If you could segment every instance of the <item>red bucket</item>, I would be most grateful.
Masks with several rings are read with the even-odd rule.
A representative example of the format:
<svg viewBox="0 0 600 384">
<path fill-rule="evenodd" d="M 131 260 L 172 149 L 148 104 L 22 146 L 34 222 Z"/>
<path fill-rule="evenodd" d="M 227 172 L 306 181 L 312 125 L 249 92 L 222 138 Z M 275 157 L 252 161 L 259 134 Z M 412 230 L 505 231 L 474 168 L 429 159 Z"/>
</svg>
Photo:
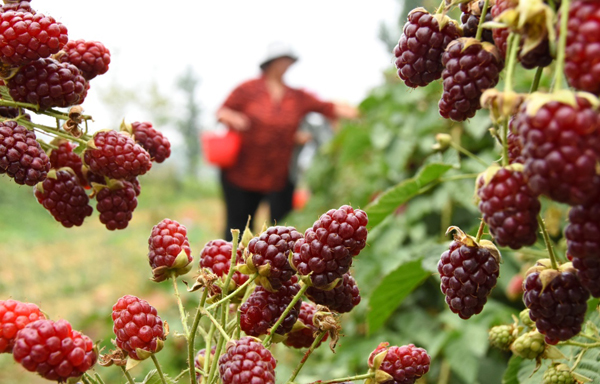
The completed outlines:
<svg viewBox="0 0 600 384">
<path fill-rule="evenodd" d="M 241 138 L 239 134 L 232 130 L 228 130 L 224 133 L 220 133 L 207 131 L 202 133 L 202 142 L 205 159 L 210 163 L 221 168 L 229 168 L 235 164 L 241 147 Z"/>
</svg>

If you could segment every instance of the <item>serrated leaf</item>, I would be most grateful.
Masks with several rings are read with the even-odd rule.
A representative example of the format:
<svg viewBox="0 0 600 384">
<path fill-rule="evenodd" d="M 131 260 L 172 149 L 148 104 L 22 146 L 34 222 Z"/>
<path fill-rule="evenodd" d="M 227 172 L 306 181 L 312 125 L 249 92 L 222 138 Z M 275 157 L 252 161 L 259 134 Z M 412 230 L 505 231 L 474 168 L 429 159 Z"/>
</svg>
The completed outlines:
<svg viewBox="0 0 600 384">
<path fill-rule="evenodd" d="M 367 320 L 369 333 L 372 333 L 380 329 L 389 317 L 408 295 L 427 278 L 430 274 L 421 267 L 422 260 L 418 259 L 402 265 L 383 278 L 379 285 L 372 294 L 369 303 L 369 310 L 367 316 Z"/>
<path fill-rule="evenodd" d="M 473 354 L 462 338 L 456 338 L 448 342 L 444 349 L 444 354 L 453 372 L 465 382 L 468 383 L 475 383 L 478 374 L 479 366 L 479 358 Z"/>
<path fill-rule="evenodd" d="M 439 178 L 453 167 L 453 165 L 437 163 L 427 164 L 414 178 L 408 179 L 385 191 L 379 198 L 369 205 L 365 209 L 369 217 L 369 227 L 373 228 L 383 221 L 386 217 L 393 213 L 398 207 L 417 195 L 421 189 Z"/>
<path fill-rule="evenodd" d="M 153 369 L 147 374 L 142 383 L 143 384 L 163 384 L 163 382 L 161 378 L 156 369 Z M 166 375 L 164 375 L 166 384 L 176 384 L 177 382 Z"/>
<path fill-rule="evenodd" d="M 523 358 L 514 355 L 510 358 L 508 366 L 505 372 L 502 380 L 502 384 L 520 384 L 518 375 L 521 365 L 523 361 Z"/>
</svg>

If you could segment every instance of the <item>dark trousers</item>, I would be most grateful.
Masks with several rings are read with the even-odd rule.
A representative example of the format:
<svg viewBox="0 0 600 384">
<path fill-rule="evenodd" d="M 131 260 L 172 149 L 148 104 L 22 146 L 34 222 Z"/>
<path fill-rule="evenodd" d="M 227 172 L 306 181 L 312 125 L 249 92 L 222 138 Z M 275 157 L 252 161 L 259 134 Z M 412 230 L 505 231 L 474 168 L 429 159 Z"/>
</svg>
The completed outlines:
<svg viewBox="0 0 600 384">
<path fill-rule="evenodd" d="M 268 201 L 270 210 L 271 224 L 275 223 L 282 225 L 280 222 L 292 209 L 293 194 L 295 186 L 290 180 L 281 191 L 276 191 L 269 193 L 250 191 L 241 188 L 233 184 L 227 180 L 223 172 L 221 172 L 221 182 L 226 208 L 226 225 L 223 238 L 227 241 L 231 241 L 232 237 L 230 229 L 239 229 L 241 235 L 246 225 L 249 216 L 251 217 L 250 228 L 253 228 L 255 214 L 260 203 L 265 199 Z"/>
</svg>

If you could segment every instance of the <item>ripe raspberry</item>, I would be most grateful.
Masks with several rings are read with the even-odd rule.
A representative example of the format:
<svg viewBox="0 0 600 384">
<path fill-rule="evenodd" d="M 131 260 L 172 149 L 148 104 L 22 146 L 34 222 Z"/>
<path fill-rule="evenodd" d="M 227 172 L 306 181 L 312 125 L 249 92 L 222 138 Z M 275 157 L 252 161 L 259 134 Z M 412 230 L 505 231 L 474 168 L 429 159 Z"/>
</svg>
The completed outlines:
<svg viewBox="0 0 600 384">
<path fill-rule="evenodd" d="M 507 139 L 508 151 L 509 163 L 512 164 L 516 163 L 523 164 L 525 163 L 525 157 L 522 155 L 523 147 L 518 135 L 514 134 L 512 129 L 509 129 Z M 515 120 L 511 120 L 511 124 Z"/>
<path fill-rule="evenodd" d="M 42 110 L 54 107 L 67 107 L 83 103 L 86 96 L 89 85 L 76 67 L 68 63 L 61 63 L 49 58 L 36 60 L 21 67 L 13 77 L 6 81 L 11 97 L 16 101 L 29 103 L 37 105 Z"/>
<path fill-rule="evenodd" d="M 200 268 L 207 268 L 221 278 L 225 278 L 229 272 L 231 262 L 232 250 L 232 243 L 219 239 L 210 241 L 205 245 L 200 255 Z M 231 292 L 246 282 L 250 277 L 237 271 L 235 271 L 232 276 L 233 286 L 229 287 L 229 291 Z M 238 248 L 237 250 L 236 263 L 239 264 L 243 264 L 242 250 Z"/>
<path fill-rule="evenodd" d="M 358 287 L 353 277 L 349 273 L 345 273 L 338 283 L 337 286 L 330 290 L 322 290 L 315 287 L 309 287 L 306 292 L 306 295 L 309 299 L 317 304 L 323 305 L 327 307 L 331 310 L 340 313 L 345 313 L 350 311 L 360 303 L 361 299 Z"/>
<path fill-rule="evenodd" d="M 482 43 L 472 38 L 460 38 L 449 44 L 442 56 L 442 62 L 445 67 L 442 74 L 444 91 L 439 104 L 439 108 L 441 116 L 457 121 L 463 121 L 474 116 L 477 110 L 481 108 L 480 99 L 482 94 L 486 89 L 494 87 L 498 83 L 500 73 L 503 68 L 504 64 L 496 48 L 489 43 Z"/>
<path fill-rule="evenodd" d="M 593 93 L 597 95 L 600 94 L 600 54 L 595 48 L 600 41 L 600 3 L 593 1 L 576 0 L 570 3 L 568 24 L 567 43 L 565 53 L 566 57 L 565 64 L 565 75 L 570 85 L 577 89 Z"/>
<path fill-rule="evenodd" d="M 0 60 L 5 63 L 20 66 L 39 59 L 44 59 L 57 52 L 67 43 L 68 39 L 67 28 L 62 24 L 50 16 L 46 16 L 40 13 L 5 11 L 0 14 Z"/>
<path fill-rule="evenodd" d="M 491 328 L 489 332 L 489 338 L 490 346 L 506 351 L 510 349 L 511 344 L 515 341 L 518 334 L 518 329 L 513 325 L 499 325 Z"/>
<path fill-rule="evenodd" d="M 0 8 L 0 12 L 6 12 L 10 11 L 19 12 L 28 12 L 33 14 L 37 13 L 31 8 L 30 1 L 11 1 L 9 0 L 5 2 L 7 3 L 1 5 Z"/>
<path fill-rule="evenodd" d="M 530 318 L 535 321 L 537 330 L 544 335 L 546 343 L 553 345 L 571 338 L 580 332 L 587 308 L 586 302 L 589 297 L 589 293 L 582 285 L 576 275 L 575 270 L 570 263 L 563 264 L 558 270 L 550 269 L 548 260 L 539 260 L 538 265 L 529 269 L 524 285 L 524 303 L 530 310 Z"/>
<path fill-rule="evenodd" d="M 303 348 L 309 348 L 315 340 L 318 329 L 313 322 L 313 317 L 317 310 L 316 306 L 307 302 L 302 302 L 301 305 L 298 318 L 299 320 L 298 324 L 302 324 L 300 327 L 294 326 L 292 330 L 286 336 L 284 343 L 287 346 L 300 349 Z M 323 341 L 327 339 L 326 335 L 317 346 L 318 347 Z"/>
<path fill-rule="evenodd" d="M 513 249 L 519 249 L 524 246 L 532 245 L 536 242 L 538 226 L 537 217 L 541 209 L 541 205 L 538 199 L 529 188 L 525 177 L 522 171 L 523 165 L 512 165 L 504 168 L 492 168 L 480 175 L 477 181 L 477 193 L 479 200 L 479 209 L 483 216 L 484 222 L 488 225 L 495 240 L 500 246 L 507 246 Z"/>
<path fill-rule="evenodd" d="M 0 353 L 11 353 L 17 333 L 27 325 L 39 319 L 44 319 L 45 317 L 38 307 L 38 306 L 32 303 L 25 303 L 9 299 L 10 300 L 0 300 Z"/>
<path fill-rule="evenodd" d="M 135 189 L 132 183 L 125 181 L 120 181 L 108 187 L 102 187 L 96 196 L 97 203 L 96 208 L 100 214 L 99 219 L 109 230 L 122 229 L 126 228 L 132 217 L 133 212 L 137 206 L 137 201 Z"/>
<path fill-rule="evenodd" d="M 391 376 L 390 380 L 382 382 L 388 384 L 413 384 L 418 379 L 427 373 L 430 367 L 430 357 L 425 349 L 416 347 L 412 344 L 399 347 L 395 346 L 390 347 L 386 350 L 382 350 L 381 345 L 373 352 L 380 351 L 373 359 L 373 368 L 377 371 L 382 371 Z M 386 348 L 389 343 L 382 343 Z"/>
<path fill-rule="evenodd" d="M 159 352 L 162 348 L 166 338 L 164 334 L 163 323 L 156 310 L 146 301 L 130 295 L 125 295 L 113 306 L 112 317 L 114 323 L 113 330 L 116 336 L 116 343 L 118 347 L 122 349 L 134 360 L 143 360 L 149 357 L 150 354 Z"/>
<path fill-rule="evenodd" d="M 87 181 L 82 172 L 82 165 L 83 165 L 81 157 L 73 151 L 77 146 L 65 139 L 61 139 L 53 143 L 58 147 L 56 149 L 52 149 L 49 153 L 49 157 L 52 169 L 58 169 L 65 167 L 69 167 L 74 171 L 77 177 L 79 184 L 83 186 L 87 186 Z"/>
<path fill-rule="evenodd" d="M 197 354 L 194 361 L 195 368 L 202 370 L 204 369 L 204 365 L 206 352 L 206 349 L 201 349 Z M 211 353 L 209 357 L 209 361 L 208 364 L 211 364 L 215 354 L 216 350 L 216 346 L 211 347 Z M 203 376 L 200 373 L 196 372 L 196 381 L 200 384 L 202 383 Z"/>
<path fill-rule="evenodd" d="M 97 132 L 93 137 L 94 147 L 88 147 L 84 153 L 84 161 L 89 167 L 91 172 L 114 179 L 131 179 L 137 176 L 145 174 L 151 167 L 150 155 L 130 137 L 125 134 L 110 130 Z"/>
<path fill-rule="evenodd" d="M 310 275 L 313 286 L 323 289 L 328 289 L 349 270 L 352 262 L 352 257 L 358 255 L 365 245 L 368 233 L 366 227 L 368 220 L 367 214 L 359 209 L 354 209 L 347 204 L 337 209 L 332 209 L 325 213 L 314 223 L 312 228 L 306 229 L 304 237 L 295 243 L 291 261 L 294 269 L 301 275 Z"/>
<path fill-rule="evenodd" d="M 43 319 L 30 323 L 17 334 L 13 350 L 13 357 L 26 369 L 32 372 L 36 372 L 46 379 L 61 382 L 66 382 L 68 378 L 81 376 L 93 366 L 97 359 L 97 351 L 91 339 L 77 331 L 72 330 L 71 325 L 65 320 L 54 321 Z"/>
<path fill-rule="evenodd" d="M 586 203 L 598 191 L 600 183 L 596 170 L 596 164 L 598 160 L 599 137 L 596 132 L 600 124 L 600 115 L 585 96 L 575 96 L 576 107 L 564 102 L 551 100 L 540 106 L 537 99 L 540 95 L 535 95 L 523 104 L 514 118 L 513 125 L 523 146 L 523 155 L 525 159 L 524 172 L 531 190 L 536 195 L 544 194 L 553 200 L 573 205 Z"/>
<path fill-rule="evenodd" d="M 45 179 L 51 166 L 48 157 L 36 140 L 36 136 L 34 132 L 27 129 L 14 121 L 5 121 L 0 123 L 0 174 L 6 173 L 10 177 L 18 184 L 33 186 Z"/>
<path fill-rule="evenodd" d="M 39 183 L 34 189 L 35 196 L 40 204 L 50 212 L 53 217 L 65 227 L 69 228 L 73 226 L 81 226 L 85 218 L 91 215 L 93 211 L 92 207 L 89 203 L 89 199 L 83 187 L 79 184 L 76 176 L 68 170 L 51 170 L 45 180 Z"/>
<path fill-rule="evenodd" d="M 276 291 L 295 274 L 288 261 L 288 257 L 296 242 L 303 237 L 294 227 L 275 226 L 267 228 L 265 232 L 250 240 L 247 250 L 252 257 L 246 256 L 246 264 L 251 272 L 258 272 L 260 276 L 256 280 L 258 284 L 271 291 Z"/>
<path fill-rule="evenodd" d="M 560 364 L 556 363 L 552 365 L 544 372 L 542 384 L 573 384 L 576 382 L 569 368 L 566 364 Z"/>
<path fill-rule="evenodd" d="M 153 128 L 151 123 L 147 122 L 132 122 L 132 128 L 135 141 L 149 153 L 154 162 L 161 163 L 170 156 L 170 142 L 162 133 Z"/>
<path fill-rule="evenodd" d="M 97 76 L 107 72 L 111 61 L 110 52 L 103 44 L 97 41 L 87 41 L 81 40 L 69 40 L 63 48 L 64 54 L 58 54 L 57 59 L 61 62 L 67 62 L 77 67 L 85 79 L 89 81 Z"/>
<path fill-rule="evenodd" d="M 454 240 L 450 245 L 449 250 L 443 253 L 438 264 L 438 271 L 441 276 L 441 290 L 446 296 L 445 300 L 452 312 L 456 313 L 463 319 L 468 319 L 473 315 L 481 312 L 491 291 L 495 287 L 499 273 L 500 253 L 491 242 L 482 239 L 478 244 L 473 237 L 467 235 L 456 227 L 450 227 L 459 233 L 454 235 Z"/>
<path fill-rule="evenodd" d="M 236 384 L 240 383 L 261 384 L 275 384 L 275 373 L 276 361 L 269 350 L 265 348 L 259 340 L 252 337 L 243 337 L 238 340 L 233 340 L 227 343 L 225 354 L 221 355 L 218 362 L 220 376 L 224 384 Z"/>
<path fill-rule="evenodd" d="M 461 11 L 461 27 L 463 31 L 463 36 L 475 38 L 480 20 L 483 7 L 484 7 L 485 0 L 477 0 L 465 3 L 460 3 L 459 7 Z M 494 40 L 492 34 L 492 30 L 488 29 L 484 29 L 482 35 L 482 40 L 493 44 Z M 490 22 L 492 19 L 491 8 L 494 2 L 491 2 L 486 12 L 485 22 Z"/>
<path fill-rule="evenodd" d="M 510 348 L 513 353 L 518 356 L 527 359 L 537 359 L 544 351 L 546 347 L 544 340 L 544 336 L 535 329 L 518 337 L 513 343 Z"/>
<path fill-rule="evenodd" d="M 148 247 L 149 251 L 148 255 L 150 265 L 153 270 L 153 281 L 162 281 L 172 276 L 175 277 L 185 274 L 191 270 L 193 258 L 191 255 L 190 245 L 187 236 L 187 228 L 176 221 L 166 218 L 153 227 L 148 242 Z"/>
<path fill-rule="evenodd" d="M 296 276 L 292 276 L 292 278 L 284 283 L 276 292 L 270 292 L 260 286 L 256 286 L 255 290 L 244 303 L 240 306 L 240 324 L 241 328 L 247 335 L 256 336 L 267 334 L 270 327 L 274 325 L 290 303 L 294 297 L 300 290 L 300 285 L 296 283 L 298 280 Z M 291 331 L 298 318 L 301 307 L 300 301 L 298 301 L 278 328 L 275 333 L 284 334 Z"/>
<path fill-rule="evenodd" d="M 417 8 L 409 13 L 408 20 L 403 29 L 403 33 L 394 49 L 395 63 L 398 75 L 409 87 L 415 88 L 419 86 L 425 86 L 431 82 L 440 78 L 443 70 L 441 59 L 442 54 L 450 42 L 460 37 L 460 32 L 455 22 L 446 17 L 439 18 L 430 14 L 423 8 Z M 440 29 L 440 19 L 443 26 Z"/>
</svg>

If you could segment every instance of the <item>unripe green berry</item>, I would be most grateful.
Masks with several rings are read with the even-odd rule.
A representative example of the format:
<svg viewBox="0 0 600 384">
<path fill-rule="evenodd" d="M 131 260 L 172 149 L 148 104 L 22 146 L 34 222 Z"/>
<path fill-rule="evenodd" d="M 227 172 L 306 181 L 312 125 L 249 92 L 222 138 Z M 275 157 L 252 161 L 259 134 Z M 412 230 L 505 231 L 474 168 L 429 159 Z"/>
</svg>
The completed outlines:
<svg viewBox="0 0 600 384">
<path fill-rule="evenodd" d="M 545 372 L 543 376 L 543 384 L 574 384 L 575 381 L 570 371 L 568 366 L 564 364 L 556 364 L 549 367 Z"/>
<path fill-rule="evenodd" d="M 529 313 L 530 310 L 528 309 L 524 309 L 524 310 L 520 312 L 519 317 L 520 320 L 524 325 L 525 326 L 529 328 L 534 328 L 535 326 L 535 322 L 530 318 Z"/>
<path fill-rule="evenodd" d="M 545 349 L 544 335 L 543 335 L 536 330 L 525 333 L 515 340 L 511 346 L 511 350 L 514 354 L 527 359 L 535 359 L 543 353 Z"/>
<path fill-rule="evenodd" d="M 516 339 L 515 329 L 514 325 L 500 325 L 491 328 L 489 332 L 489 341 L 491 346 L 505 351 L 509 350 L 511 345 Z"/>
</svg>

